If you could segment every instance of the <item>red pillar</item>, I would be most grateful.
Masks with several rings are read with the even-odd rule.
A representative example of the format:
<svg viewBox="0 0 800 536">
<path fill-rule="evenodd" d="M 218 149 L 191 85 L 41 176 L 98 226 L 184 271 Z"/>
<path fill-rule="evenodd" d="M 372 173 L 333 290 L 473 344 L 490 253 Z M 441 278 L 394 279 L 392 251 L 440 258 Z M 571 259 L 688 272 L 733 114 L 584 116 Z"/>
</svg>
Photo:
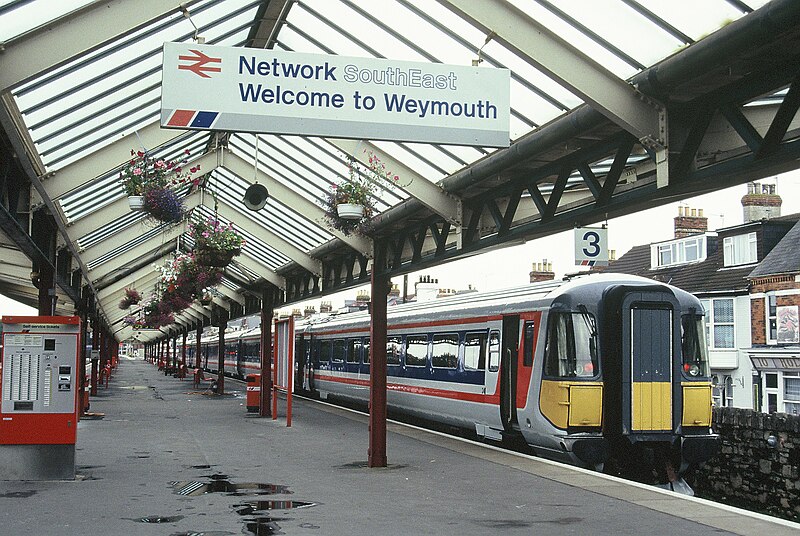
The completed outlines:
<svg viewBox="0 0 800 536">
<path fill-rule="evenodd" d="M 267 416 L 271 416 L 271 406 L 270 408 L 272 385 L 271 379 L 272 349 L 272 330 L 274 301 L 271 289 L 266 288 L 262 290 L 261 309 L 261 336 L 260 340 L 261 354 L 261 369 L 259 405 L 259 416 L 263 417 Z"/>
<path fill-rule="evenodd" d="M 93 353 L 91 361 L 91 384 L 90 395 L 97 395 L 98 373 L 98 359 L 93 356 L 99 355 L 100 347 L 100 334 L 99 319 L 95 316 L 92 321 L 92 351 Z M 93 352 L 97 351 L 97 353 Z"/>
<path fill-rule="evenodd" d="M 197 328 L 195 345 L 196 343 L 195 360 L 195 368 L 201 368 L 202 364 L 202 358 L 201 354 L 202 350 L 201 344 L 201 340 L 203 329 L 202 323 L 200 323 Z"/>
<path fill-rule="evenodd" d="M 188 332 L 188 328 L 182 328 L 182 335 L 181 358 L 181 370 L 184 370 L 186 367 L 186 349 Z"/>
<path fill-rule="evenodd" d="M 387 370 L 386 361 L 387 327 L 387 302 L 386 298 L 390 279 L 382 273 L 383 263 L 378 261 L 383 258 L 379 254 L 379 248 L 376 243 L 375 254 L 371 277 L 371 315 L 370 338 L 370 403 L 368 467 L 387 467 L 386 442 L 387 395 Z"/>
<path fill-rule="evenodd" d="M 224 371 L 225 349 L 225 330 L 227 326 L 227 320 L 228 312 L 223 308 L 219 307 L 218 312 L 219 316 L 218 321 L 218 379 L 217 383 L 218 387 L 217 394 L 224 394 Z"/>
</svg>

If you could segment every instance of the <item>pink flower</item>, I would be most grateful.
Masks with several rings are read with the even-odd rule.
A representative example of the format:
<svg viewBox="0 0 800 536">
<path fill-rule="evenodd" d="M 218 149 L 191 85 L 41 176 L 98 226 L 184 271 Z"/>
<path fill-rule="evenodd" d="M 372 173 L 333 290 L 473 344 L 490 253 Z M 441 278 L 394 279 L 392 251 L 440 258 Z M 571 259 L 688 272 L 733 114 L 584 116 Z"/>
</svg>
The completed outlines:
<svg viewBox="0 0 800 536">
<path fill-rule="evenodd" d="M 134 168 L 132 172 L 134 176 L 135 175 L 138 176 L 142 175 L 143 172 L 141 168 Z"/>
</svg>

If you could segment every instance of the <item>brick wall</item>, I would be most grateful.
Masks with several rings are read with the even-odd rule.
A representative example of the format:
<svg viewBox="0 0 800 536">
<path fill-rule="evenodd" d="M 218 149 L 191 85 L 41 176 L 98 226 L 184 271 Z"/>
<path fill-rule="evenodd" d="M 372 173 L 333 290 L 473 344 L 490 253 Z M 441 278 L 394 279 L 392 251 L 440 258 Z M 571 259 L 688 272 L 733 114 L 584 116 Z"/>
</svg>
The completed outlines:
<svg viewBox="0 0 800 536">
<path fill-rule="evenodd" d="M 714 430 L 721 435 L 721 450 L 715 457 L 697 470 L 689 482 L 697 496 L 718 502 L 764 513 L 798 522 L 800 518 L 800 417 L 786 414 L 762 414 L 752 410 L 736 408 L 714 408 Z M 771 435 L 777 441 L 774 447 L 767 442 Z"/>
<path fill-rule="evenodd" d="M 751 310 L 751 340 L 753 345 L 766 345 L 766 307 L 765 298 L 755 298 L 750 300 Z M 751 282 L 750 293 L 764 293 L 770 291 L 774 291 L 796 289 L 800 288 L 800 283 L 796 282 L 794 275 L 780 275 L 755 279 Z M 800 295 L 791 295 L 787 296 L 778 296 L 776 300 L 777 306 L 800 305 Z"/>
</svg>

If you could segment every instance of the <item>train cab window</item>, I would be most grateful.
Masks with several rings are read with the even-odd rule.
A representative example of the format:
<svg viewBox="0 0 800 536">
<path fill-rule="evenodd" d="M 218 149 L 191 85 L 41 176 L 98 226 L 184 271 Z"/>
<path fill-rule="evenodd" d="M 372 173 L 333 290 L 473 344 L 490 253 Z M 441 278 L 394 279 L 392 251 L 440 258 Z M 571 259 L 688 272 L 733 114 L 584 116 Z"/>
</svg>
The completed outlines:
<svg viewBox="0 0 800 536">
<path fill-rule="evenodd" d="M 402 339 L 400 336 L 387 336 L 386 359 L 387 365 L 399 365 L 401 362 L 400 353 L 401 355 Z"/>
<path fill-rule="evenodd" d="M 682 367 L 683 373 L 692 378 L 704 377 L 708 377 L 709 373 L 707 351 L 707 345 L 705 339 L 705 333 L 704 320 L 702 315 L 696 313 L 695 309 L 690 309 L 690 314 L 685 314 L 681 316 L 681 333 Z"/>
<path fill-rule="evenodd" d="M 345 339 L 337 339 L 333 341 L 332 350 L 332 363 L 340 363 L 344 362 L 345 354 Z"/>
<path fill-rule="evenodd" d="M 494 330 L 489 333 L 489 359 L 488 370 L 491 372 L 496 372 L 499 370 L 500 358 L 500 335 L 499 331 Z"/>
<path fill-rule="evenodd" d="M 361 343 L 363 363 L 368 365 L 370 362 L 370 337 L 364 337 Z"/>
<path fill-rule="evenodd" d="M 544 371 L 547 376 L 559 378 L 593 377 L 598 369 L 597 358 L 598 354 L 596 329 L 593 315 L 586 310 L 579 313 L 551 313 L 549 322 L 545 353 L 545 364 Z"/>
<path fill-rule="evenodd" d="M 464 369 L 468 371 L 480 370 L 484 370 L 486 366 L 486 349 L 487 333 L 466 333 L 464 340 Z"/>
<path fill-rule="evenodd" d="M 534 344 L 535 332 L 535 326 L 533 321 L 526 321 L 524 325 L 523 359 L 523 366 L 530 367 L 533 363 Z"/>
<path fill-rule="evenodd" d="M 433 336 L 432 345 L 431 359 L 433 367 L 442 368 L 457 368 L 458 357 L 459 335 L 456 333 L 448 333 L 446 334 L 436 334 Z"/>
<path fill-rule="evenodd" d="M 357 339 L 348 339 L 347 342 L 346 363 L 359 363 L 360 346 L 356 347 Z"/>
<path fill-rule="evenodd" d="M 406 366 L 412 366 L 423 367 L 427 365 L 428 343 L 428 339 L 427 335 L 406 335 Z"/>
</svg>

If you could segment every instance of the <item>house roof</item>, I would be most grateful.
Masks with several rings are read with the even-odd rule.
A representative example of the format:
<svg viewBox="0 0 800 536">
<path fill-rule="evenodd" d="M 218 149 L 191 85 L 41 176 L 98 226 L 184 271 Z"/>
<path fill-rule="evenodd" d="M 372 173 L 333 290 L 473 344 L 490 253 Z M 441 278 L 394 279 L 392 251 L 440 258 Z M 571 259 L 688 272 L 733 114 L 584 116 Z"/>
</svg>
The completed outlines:
<svg viewBox="0 0 800 536">
<path fill-rule="evenodd" d="M 797 222 L 749 275 L 750 279 L 771 275 L 800 272 L 800 249 L 797 247 L 800 242 L 800 222 Z"/>
<path fill-rule="evenodd" d="M 725 291 L 741 292 L 747 290 L 747 276 L 752 271 L 753 265 L 735 268 L 724 268 L 722 248 L 715 247 L 718 237 L 708 236 L 708 247 L 713 253 L 703 261 L 667 267 L 651 269 L 650 244 L 635 246 L 607 268 L 604 272 L 622 273 L 638 275 L 671 284 L 689 292 L 697 294 Z"/>
</svg>

